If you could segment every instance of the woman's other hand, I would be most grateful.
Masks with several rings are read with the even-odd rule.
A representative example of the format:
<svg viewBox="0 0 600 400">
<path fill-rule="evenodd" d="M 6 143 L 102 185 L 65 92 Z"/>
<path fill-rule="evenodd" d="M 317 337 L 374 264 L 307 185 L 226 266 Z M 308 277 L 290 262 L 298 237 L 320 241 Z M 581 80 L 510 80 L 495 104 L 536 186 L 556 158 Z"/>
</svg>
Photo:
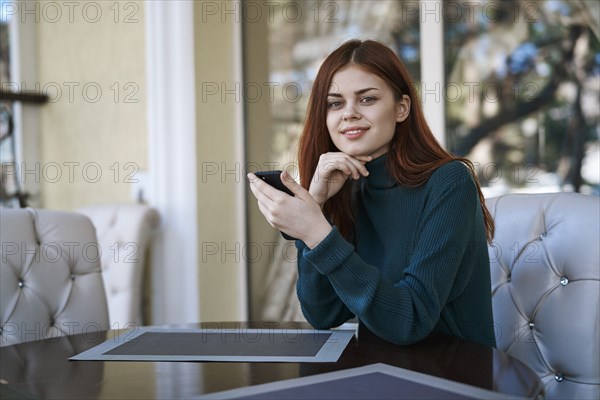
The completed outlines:
<svg viewBox="0 0 600 400">
<path fill-rule="evenodd" d="M 351 178 L 357 180 L 362 176 L 366 176 L 369 174 L 364 163 L 371 161 L 372 156 L 358 156 L 354 157 L 342 152 L 329 152 L 321 155 L 317 167 L 310 185 L 309 192 L 321 208 L 325 202 L 340 191 L 347 179 Z"/>
</svg>

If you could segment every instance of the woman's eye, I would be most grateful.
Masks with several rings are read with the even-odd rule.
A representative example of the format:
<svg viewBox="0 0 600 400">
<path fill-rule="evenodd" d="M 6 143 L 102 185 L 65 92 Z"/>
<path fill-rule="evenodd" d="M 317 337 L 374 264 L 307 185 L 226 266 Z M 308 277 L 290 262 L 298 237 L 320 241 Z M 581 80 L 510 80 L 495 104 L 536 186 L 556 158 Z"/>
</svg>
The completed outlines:
<svg viewBox="0 0 600 400">
<path fill-rule="evenodd" d="M 337 108 L 341 107 L 342 103 L 343 102 L 337 101 L 332 101 L 328 102 L 328 108 Z"/>
<path fill-rule="evenodd" d="M 375 101 L 376 99 L 375 97 L 371 96 L 366 96 L 360 99 L 361 103 L 370 103 Z"/>
</svg>

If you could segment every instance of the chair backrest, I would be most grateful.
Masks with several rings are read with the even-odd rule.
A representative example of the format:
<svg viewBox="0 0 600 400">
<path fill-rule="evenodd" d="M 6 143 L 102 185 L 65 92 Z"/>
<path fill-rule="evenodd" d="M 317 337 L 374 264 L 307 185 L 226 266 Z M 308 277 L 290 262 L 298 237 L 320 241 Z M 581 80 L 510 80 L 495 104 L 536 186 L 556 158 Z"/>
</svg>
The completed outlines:
<svg viewBox="0 0 600 400">
<path fill-rule="evenodd" d="M 498 348 L 521 360 L 538 373 L 545 385 L 548 398 L 600 398 L 600 249 L 600 197 L 573 193 L 553 193 L 549 194 L 510 194 L 485 200 L 497 227 L 493 242 L 489 248 L 492 282 L 493 308 Z"/>
<path fill-rule="evenodd" d="M 70 334 L 94 332 L 108 329 L 108 312 L 101 271 L 99 249 L 93 225 L 87 217 L 78 213 L 31 209 L 0 209 L 0 257 L 1 261 L 0 276 L 0 346 Z"/>
<path fill-rule="evenodd" d="M 146 255 L 151 236 L 159 224 L 159 216 L 156 210 L 149 206 L 141 204 L 106 204 L 85 207 L 77 210 L 90 218 L 95 227 L 99 243 L 102 250 L 101 261 L 109 312 L 109 318 L 112 329 L 122 329 L 143 324 L 143 292 L 144 272 Z"/>
</svg>

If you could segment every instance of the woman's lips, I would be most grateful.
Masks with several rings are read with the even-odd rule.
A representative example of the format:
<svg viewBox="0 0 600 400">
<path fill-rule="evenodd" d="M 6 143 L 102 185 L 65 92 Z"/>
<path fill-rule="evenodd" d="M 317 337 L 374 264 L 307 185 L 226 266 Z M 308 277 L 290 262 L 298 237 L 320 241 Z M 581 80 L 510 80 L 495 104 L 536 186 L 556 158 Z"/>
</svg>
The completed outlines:
<svg viewBox="0 0 600 400">
<path fill-rule="evenodd" d="M 352 128 L 348 129 L 345 129 L 342 133 L 346 138 L 351 139 L 356 139 L 362 136 L 369 128 Z"/>
</svg>

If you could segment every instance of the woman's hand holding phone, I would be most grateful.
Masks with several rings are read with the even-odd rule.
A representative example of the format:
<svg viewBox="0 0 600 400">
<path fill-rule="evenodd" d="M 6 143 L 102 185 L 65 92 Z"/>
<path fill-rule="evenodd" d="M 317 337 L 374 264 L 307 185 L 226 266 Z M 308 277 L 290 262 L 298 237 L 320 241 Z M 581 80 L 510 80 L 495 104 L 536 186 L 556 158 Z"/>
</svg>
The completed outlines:
<svg viewBox="0 0 600 400">
<path fill-rule="evenodd" d="M 248 174 L 251 189 L 258 202 L 259 209 L 270 225 L 291 237 L 301 240 L 310 248 L 315 247 L 321 240 L 325 238 L 332 228 L 323 215 L 320 207 L 308 191 L 303 188 L 291 178 L 287 172 L 282 172 L 279 177 L 279 181 L 291 192 L 293 196 L 275 188 L 278 184 L 271 185 L 266 182 L 267 178 L 259 178 L 260 173 L 254 174 Z M 268 179 L 272 182 L 273 176 Z"/>
<path fill-rule="evenodd" d="M 282 171 L 280 170 L 273 170 L 271 171 L 260 171 L 255 173 L 256 177 L 264 181 L 273 187 L 291 196 L 294 196 L 294 193 L 283 184 L 281 177 Z M 282 236 L 287 240 L 298 240 L 284 232 L 281 232 Z"/>
</svg>

